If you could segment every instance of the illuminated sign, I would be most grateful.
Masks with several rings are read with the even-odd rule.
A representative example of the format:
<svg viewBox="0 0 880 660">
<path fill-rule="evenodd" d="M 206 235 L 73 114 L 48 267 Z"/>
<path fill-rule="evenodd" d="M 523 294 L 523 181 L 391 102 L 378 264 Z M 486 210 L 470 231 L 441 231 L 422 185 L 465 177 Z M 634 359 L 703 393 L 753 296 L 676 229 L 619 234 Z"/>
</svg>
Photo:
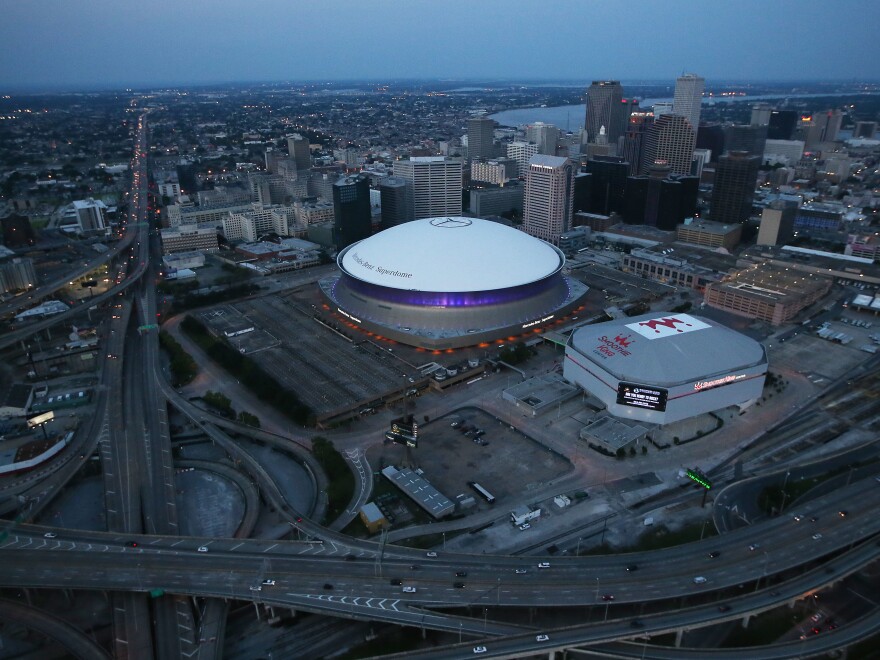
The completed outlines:
<svg viewBox="0 0 880 660">
<path fill-rule="evenodd" d="M 707 381 L 699 381 L 694 383 L 694 390 L 699 391 L 729 384 L 740 380 L 746 378 L 746 374 L 740 374 L 736 375 L 729 375 L 719 378 Z"/>
<path fill-rule="evenodd" d="M 658 339 L 708 328 L 712 326 L 686 314 L 678 314 L 625 325 L 629 329 L 650 340 Z"/>
<path fill-rule="evenodd" d="M 346 312 L 340 308 L 337 307 L 337 311 L 338 311 L 346 317 L 359 324 L 361 323 L 361 320 Z"/>
<path fill-rule="evenodd" d="M 711 489 L 712 485 L 708 478 L 700 471 L 696 469 L 687 469 L 686 476 L 703 487 L 707 490 Z"/>
<path fill-rule="evenodd" d="M 396 444 L 401 444 L 413 448 L 417 448 L 418 444 L 417 438 L 391 432 L 386 432 L 384 437 L 388 440 Z"/>
<path fill-rule="evenodd" d="M 416 422 L 407 423 L 401 420 L 394 420 L 391 425 L 391 432 L 398 434 L 405 434 L 413 437 L 414 438 L 418 436 L 418 426 Z"/>
<path fill-rule="evenodd" d="M 546 322 L 554 318 L 555 315 L 550 315 L 545 317 L 522 325 L 523 329 L 538 325 L 542 323 Z"/>
<path fill-rule="evenodd" d="M 617 404 L 625 405 L 663 412 L 666 408 L 668 393 L 667 389 L 625 382 L 621 382 L 618 387 L 617 396 Z"/>
</svg>

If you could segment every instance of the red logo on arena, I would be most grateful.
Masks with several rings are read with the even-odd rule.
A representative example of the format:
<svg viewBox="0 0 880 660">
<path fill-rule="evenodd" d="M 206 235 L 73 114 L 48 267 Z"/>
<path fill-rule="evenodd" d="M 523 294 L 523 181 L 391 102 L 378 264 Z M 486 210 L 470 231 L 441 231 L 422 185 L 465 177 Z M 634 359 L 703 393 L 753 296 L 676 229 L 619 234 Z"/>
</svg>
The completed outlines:
<svg viewBox="0 0 880 660">
<path fill-rule="evenodd" d="M 614 342 L 624 348 L 628 347 L 631 343 L 630 335 L 625 336 L 619 335 L 614 338 Z"/>
<path fill-rule="evenodd" d="M 677 332 L 684 332 L 683 330 L 676 327 L 676 324 L 680 324 L 689 327 L 692 325 L 674 317 L 667 317 L 660 319 L 654 319 L 644 322 L 640 322 L 638 326 L 645 326 L 653 330 L 657 333 L 662 332 L 657 326 L 662 326 L 671 330 L 675 330 Z"/>
</svg>

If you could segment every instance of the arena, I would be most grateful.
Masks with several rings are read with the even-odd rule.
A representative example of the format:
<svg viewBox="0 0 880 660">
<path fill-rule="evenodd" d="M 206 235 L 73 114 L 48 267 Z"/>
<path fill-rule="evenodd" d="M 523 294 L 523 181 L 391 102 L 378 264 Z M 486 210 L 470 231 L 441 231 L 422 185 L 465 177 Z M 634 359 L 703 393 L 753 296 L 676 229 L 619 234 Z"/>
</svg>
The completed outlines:
<svg viewBox="0 0 880 660">
<path fill-rule="evenodd" d="M 345 248 L 337 257 L 340 274 L 319 282 L 323 293 L 332 302 L 333 310 L 358 327 L 405 344 L 435 350 L 469 346 L 533 332 L 571 312 L 587 292 L 588 287 L 561 274 L 566 259 L 558 248 L 502 224 L 476 218 L 441 217 L 413 221 L 394 227 Z"/>
<path fill-rule="evenodd" d="M 612 415 L 661 425 L 753 400 L 761 395 L 767 369 L 767 357 L 762 344 L 708 319 L 682 314 L 659 315 L 655 313 L 583 327 L 573 333 L 566 347 L 564 376 L 603 402 Z"/>
</svg>

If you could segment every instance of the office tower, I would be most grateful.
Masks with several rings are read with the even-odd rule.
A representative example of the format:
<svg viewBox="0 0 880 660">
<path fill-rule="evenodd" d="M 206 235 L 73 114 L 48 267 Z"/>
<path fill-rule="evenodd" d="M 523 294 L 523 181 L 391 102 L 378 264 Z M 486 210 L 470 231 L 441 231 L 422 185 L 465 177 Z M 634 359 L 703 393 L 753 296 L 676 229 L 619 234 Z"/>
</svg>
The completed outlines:
<svg viewBox="0 0 880 660">
<path fill-rule="evenodd" d="M 638 174 L 642 159 L 643 142 L 645 133 L 649 126 L 653 124 L 654 120 L 654 114 L 645 112 L 635 112 L 629 116 L 626 130 L 621 142 L 621 147 L 618 152 L 620 156 L 626 160 L 630 165 L 629 174 L 634 175 Z"/>
<path fill-rule="evenodd" d="M 526 126 L 526 141 L 537 144 L 537 153 L 546 155 L 555 156 L 556 152 L 556 147 L 559 136 L 559 129 L 552 125 L 541 122 L 537 122 Z"/>
<path fill-rule="evenodd" d="M 295 161 L 297 170 L 301 171 L 311 169 L 312 165 L 311 158 L 309 140 L 297 133 L 287 136 L 289 157 Z"/>
<path fill-rule="evenodd" d="M 407 180 L 410 184 L 410 207 L 413 219 L 447 216 L 460 216 L 462 211 L 462 178 L 463 164 L 462 159 L 438 156 L 412 157 L 408 160 L 394 161 L 393 174 Z"/>
<path fill-rule="evenodd" d="M 699 182 L 697 177 L 691 176 L 681 177 L 670 175 L 668 166 L 653 166 L 647 175 L 627 177 L 627 193 L 624 206 L 623 215 L 625 222 L 631 224 L 642 224 L 656 227 L 665 231 L 673 231 L 684 219 L 695 216 Z"/>
<path fill-rule="evenodd" d="M 582 171 L 577 171 L 576 167 L 573 190 L 573 214 L 581 212 L 587 213 L 591 202 L 591 193 L 592 175 Z"/>
<path fill-rule="evenodd" d="M 832 142 L 837 140 L 843 117 L 842 112 L 838 109 L 833 109 L 814 117 L 814 121 L 818 124 L 818 142 Z"/>
<path fill-rule="evenodd" d="M 654 104 L 653 108 L 652 108 L 655 119 L 665 114 L 673 114 L 674 112 L 673 103 L 669 102 L 659 102 Z"/>
<path fill-rule="evenodd" d="M 688 120 L 683 116 L 675 114 L 666 114 L 654 120 L 653 124 L 646 130 L 643 140 L 642 157 L 640 172 L 647 172 L 656 162 L 661 161 L 670 166 L 672 173 L 684 176 L 691 174 L 691 165 L 696 133 L 692 129 Z"/>
<path fill-rule="evenodd" d="M 757 103 L 752 106 L 750 124 L 754 125 L 765 126 L 769 125 L 772 109 L 770 105 L 766 103 Z"/>
<path fill-rule="evenodd" d="M 673 108 L 674 113 L 685 117 L 695 133 L 699 125 L 702 97 L 705 85 L 705 79 L 695 74 L 685 74 L 677 79 L 674 93 Z"/>
<path fill-rule="evenodd" d="M 818 114 L 815 118 L 811 115 L 804 115 L 799 118 L 794 134 L 797 140 L 803 140 L 805 144 L 805 148 L 809 150 L 813 149 L 821 140 L 821 128 L 818 119 Z"/>
<path fill-rule="evenodd" d="M 379 184 L 381 211 L 381 228 L 386 229 L 409 221 L 413 219 L 409 203 L 411 195 L 408 189 L 409 183 L 406 179 L 398 176 L 389 176 L 382 179 Z"/>
<path fill-rule="evenodd" d="M 586 209 L 577 209 L 596 214 L 609 215 L 613 212 L 623 213 L 626 191 L 627 179 L 630 169 L 630 164 L 622 158 L 611 156 L 597 156 L 586 163 L 584 171 L 591 175 L 589 203 Z"/>
<path fill-rule="evenodd" d="M 8 293 L 18 291 L 26 290 L 36 286 L 38 282 L 32 259 L 28 258 L 13 258 L 7 261 L 0 262 L 0 293 Z"/>
<path fill-rule="evenodd" d="M 469 208 L 472 215 L 483 218 L 494 215 L 508 215 L 512 213 L 521 214 L 523 209 L 524 187 L 517 181 L 501 187 L 490 187 L 471 190 L 469 196 Z"/>
<path fill-rule="evenodd" d="M 709 163 L 711 160 L 711 150 L 696 148 L 693 153 L 691 174 L 697 178 L 701 177 L 704 169 Z"/>
<path fill-rule="evenodd" d="M 798 117 L 796 111 L 782 110 L 773 110 L 770 115 L 767 138 L 775 140 L 791 140 L 796 126 Z"/>
<path fill-rule="evenodd" d="M 857 121 L 853 133 L 853 138 L 861 138 L 872 139 L 875 137 L 877 130 L 877 122 L 873 121 Z"/>
<path fill-rule="evenodd" d="M 711 151 L 711 161 L 714 162 L 725 152 L 725 133 L 723 127 L 719 124 L 702 124 L 698 128 L 696 144 L 696 148 L 705 149 Z"/>
<path fill-rule="evenodd" d="M 495 157 L 494 132 L 496 122 L 486 117 L 471 117 L 467 123 L 468 151 L 468 160 L 487 159 Z"/>
<path fill-rule="evenodd" d="M 770 203 L 768 207 L 763 210 L 757 238 L 757 245 L 767 245 L 771 246 L 787 244 L 793 238 L 795 220 L 797 215 L 798 205 L 797 201 L 777 199 Z"/>
<path fill-rule="evenodd" d="M 502 185 L 511 179 L 516 179 L 518 175 L 518 164 L 516 160 L 509 158 L 501 158 L 480 162 L 475 161 L 471 165 L 471 181 L 478 182 L 490 183 L 498 185 Z"/>
<path fill-rule="evenodd" d="M 82 235 L 110 234 L 110 228 L 106 220 L 106 216 L 107 208 L 103 201 L 90 198 L 86 200 L 77 200 L 71 203 L 75 212 L 79 231 Z"/>
<path fill-rule="evenodd" d="M 616 141 L 623 131 L 622 109 L 623 91 L 620 81 L 593 81 L 587 90 L 586 97 L 586 104 L 585 125 L 587 142 L 595 142 L 601 127 L 605 127 L 609 143 L 616 145 Z"/>
<path fill-rule="evenodd" d="M 571 227 L 575 167 L 570 159 L 539 154 L 531 158 L 526 176 L 524 202 L 523 228 L 528 234 L 555 244 L 558 244 L 559 236 Z"/>
<path fill-rule="evenodd" d="M 518 176 L 524 178 L 528 169 L 528 165 L 531 158 L 538 153 L 537 148 L 537 144 L 523 141 L 513 141 L 507 145 L 507 157 L 516 161 L 518 165 Z"/>
<path fill-rule="evenodd" d="M 267 147 L 265 154 L 265 163 L 266 171 L 271 174 L 278 174 L 278 165 L 281 160 L 286 158 L 286 155 L 280 151 L 271 147 Z"/>
<path fill-rule="evenodd" d="M 745 151 L 752 155 L 763 156 L 766 140 L 767 130 L 767 126 L 755 125 L 730 125 L 725 128 L 725 135 L 724 146 L 726 151 Z"/>
<path fill-rule="evenodd" d="M 744 223 L 752 214 L 752 203 L 761 158 L 741 151 L 731 151 L 720 157 L 716 169 L 710 207 L 711 220 L 723 223 Z"/>
<path fill-rule="evenodd" d="M 332 192 L 334 212 L 334 242 L 338 251 L 371 235 L 371 224 L 372 216 L 371 211 L 369 178 L 365 175 L 343 177 L 334 183 Z"/>
</svg>

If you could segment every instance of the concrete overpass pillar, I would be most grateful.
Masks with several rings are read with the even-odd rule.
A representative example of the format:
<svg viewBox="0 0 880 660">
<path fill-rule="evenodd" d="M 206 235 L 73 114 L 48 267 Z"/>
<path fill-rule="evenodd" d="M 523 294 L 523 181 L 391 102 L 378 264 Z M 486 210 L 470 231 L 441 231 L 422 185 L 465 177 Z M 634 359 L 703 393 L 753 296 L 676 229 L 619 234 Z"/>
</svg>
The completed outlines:
<svg viewBox="0 0 880 660">
<path fill-rule="evenodd" d="M 676 631 L 675 644 L 676 648 L 680 647 L 682 642 L 684 630 L 685 629 L 681 628 Z"/>
<path fill-rule="evenodd" d="M 555 651 L 553 651 L 551 650 L 548 655 L 548 660 L 555 660 Z"/>
<path fill-rule="evenodd" d="M 753 615 L 749 614 L 745 614 L 742 620 L 742 626 L 743 628 L 747 628 L 751 617 Z"/>
</svg>

